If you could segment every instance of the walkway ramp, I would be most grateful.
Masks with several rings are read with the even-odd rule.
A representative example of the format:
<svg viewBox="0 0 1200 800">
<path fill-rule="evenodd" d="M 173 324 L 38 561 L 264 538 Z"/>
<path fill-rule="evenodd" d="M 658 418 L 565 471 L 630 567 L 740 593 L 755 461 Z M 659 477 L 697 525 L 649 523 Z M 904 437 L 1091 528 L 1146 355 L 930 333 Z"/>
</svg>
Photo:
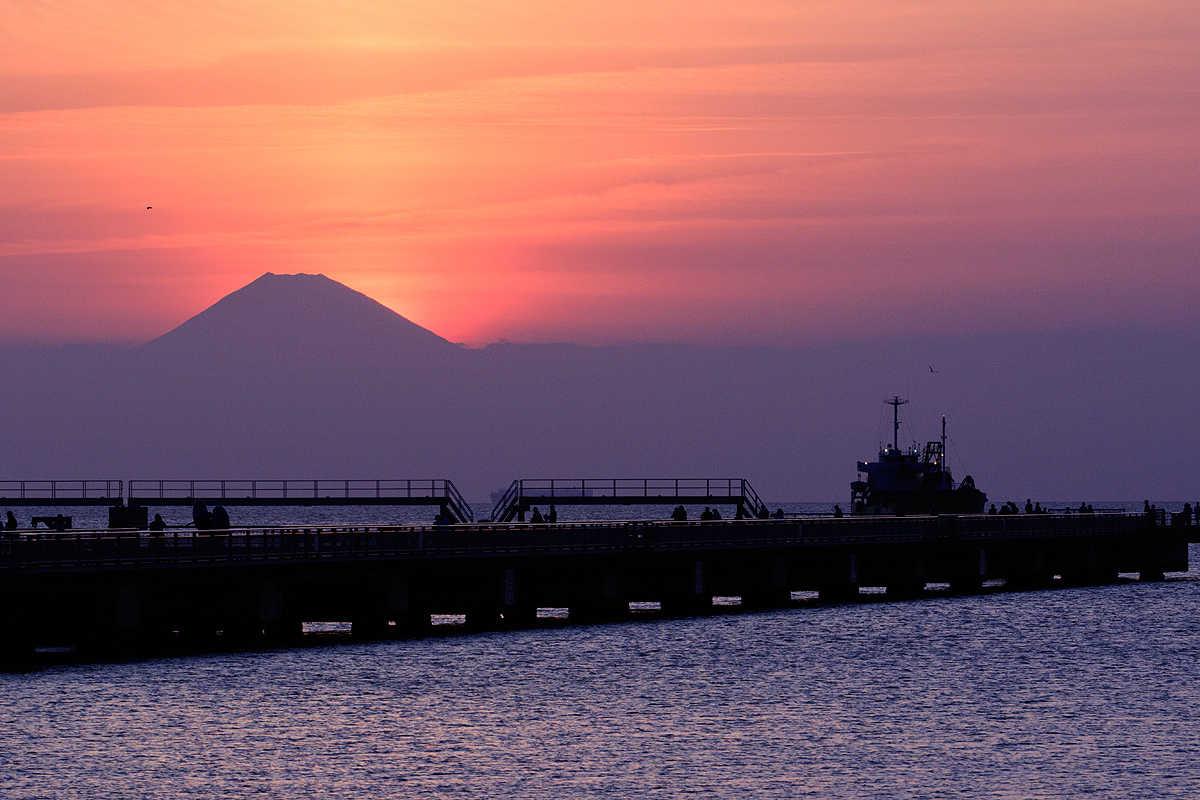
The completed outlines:
<svg viewBox="0 0 1200 800">
<path fill-rule="evenodd" d="M 523 521 L 525 513 L 535 505 L 544 506 L 551 504 L 568 505 L 736 505 L 743 516 L 766 519 L 769 510 L 745 478 L 709 478 L 611 479 L 522 479 L 514 480 L 494 508 L 491 519 L 495 522 Z"/>
</svg>

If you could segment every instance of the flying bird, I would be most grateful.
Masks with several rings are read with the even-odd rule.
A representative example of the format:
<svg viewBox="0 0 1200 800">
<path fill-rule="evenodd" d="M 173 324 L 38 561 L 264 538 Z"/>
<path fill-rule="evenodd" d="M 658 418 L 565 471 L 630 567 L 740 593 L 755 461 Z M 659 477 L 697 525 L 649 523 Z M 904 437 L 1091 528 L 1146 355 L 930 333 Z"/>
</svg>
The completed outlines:
<svg viewBox="0 0 1200 800">
<path fill-rule="evenodd" d="M 931 373 L 937 373 L 937 369 L 936 371 L 930 364 L 929 368 Z"/>
<path fill-rule="evenodd" d="M 152 208 L 152 206 L 147 206 L 146 208 L 147 210 L 151 210 Z"/>
</svg>

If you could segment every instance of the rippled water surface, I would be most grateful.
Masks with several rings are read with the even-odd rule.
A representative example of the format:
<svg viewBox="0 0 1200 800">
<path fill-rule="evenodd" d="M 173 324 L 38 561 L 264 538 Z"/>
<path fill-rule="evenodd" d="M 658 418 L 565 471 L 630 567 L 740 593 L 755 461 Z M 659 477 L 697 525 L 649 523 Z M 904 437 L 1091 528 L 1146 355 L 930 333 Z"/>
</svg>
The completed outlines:
<svg viewBox="0 0 1200 800">
<path fill-rule="evenodd" d="M 804 608 L 774 612 L 522 631 L 97 664 L 73 664 L 0 674 L 0 798 L 270 797 L 796 797 L 1193 798 L 1200 795 L 1200 586 L 1195 569 L 1187 577 L 1160 583 Z"/>
</svg>

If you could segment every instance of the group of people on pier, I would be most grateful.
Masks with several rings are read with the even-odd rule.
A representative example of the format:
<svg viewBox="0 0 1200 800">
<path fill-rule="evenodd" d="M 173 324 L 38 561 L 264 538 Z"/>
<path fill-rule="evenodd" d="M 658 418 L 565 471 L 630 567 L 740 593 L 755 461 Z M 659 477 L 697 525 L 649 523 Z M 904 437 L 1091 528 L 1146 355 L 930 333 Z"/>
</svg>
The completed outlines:
<svg viewBox="0 0 1200 800">
<path fill-rule="evenodd" d="M 554 504 L 550 505 L 548 513 L 543 516 L 540 511 L 539 507 L 535 506 L 532 511 L 530 522 L 534 524 L 556 524 L 558 517 L 557 510 Z"/>
</svg>

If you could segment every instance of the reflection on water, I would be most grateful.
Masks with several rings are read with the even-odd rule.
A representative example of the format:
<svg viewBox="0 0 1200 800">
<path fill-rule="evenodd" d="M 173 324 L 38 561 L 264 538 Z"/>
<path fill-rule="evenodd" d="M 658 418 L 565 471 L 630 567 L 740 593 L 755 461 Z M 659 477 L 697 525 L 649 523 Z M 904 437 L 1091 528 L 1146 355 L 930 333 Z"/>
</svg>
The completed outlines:
<svg viewBox="0 0 1200 800">
<path fill-rule="evenodd" d="M 1192 798 L 1200 781 L 1200 619 L 1200 581 L 1194 569 L 1188 578 L 1159 583 L 803 608 L 796 610 L 508 632 L 44 668 L 0 675 L 0 797 L 11 798 L 247 797 L 621 797 L 636 796 L 793 797 Z"/>
</svg>

